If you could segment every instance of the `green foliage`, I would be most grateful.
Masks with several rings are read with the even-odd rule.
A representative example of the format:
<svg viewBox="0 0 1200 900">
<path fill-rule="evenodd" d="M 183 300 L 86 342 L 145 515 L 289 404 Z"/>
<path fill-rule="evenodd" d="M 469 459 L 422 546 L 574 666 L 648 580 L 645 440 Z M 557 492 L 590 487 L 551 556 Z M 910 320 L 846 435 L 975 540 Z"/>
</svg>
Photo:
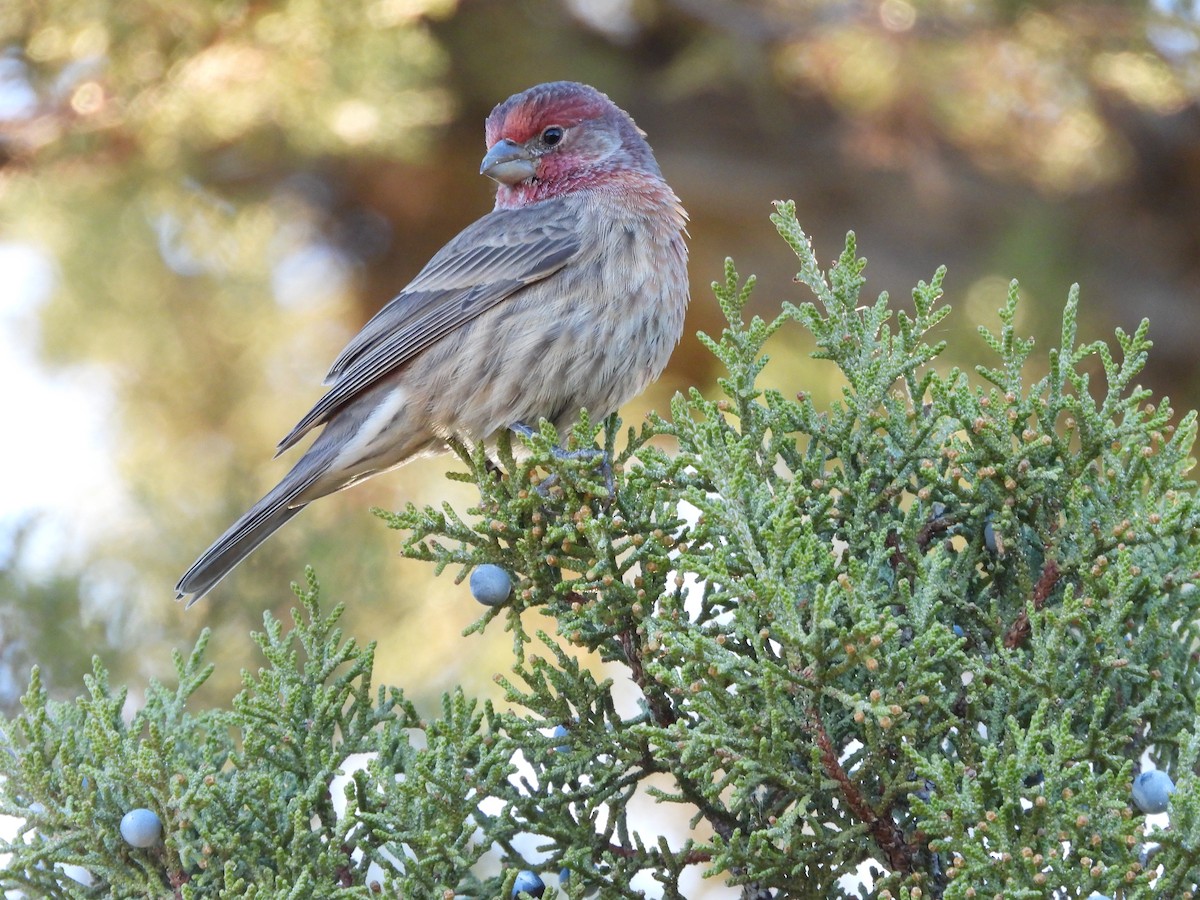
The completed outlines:
<svg viewBox="0 0 1200 900">
<path fill-rule="evenodd" d="M 729 324 L 719 339 L 702 338 L 726 369 L 719 401 L 694 390 L 617 443 L 618 423 L 579 423 L 563 452 L 552 429 L 490 448 L 455 447 L 481 497 L 474 510 L 413 507 L 384 517 L 406 534 L 404 553 L 464 576 L 479 563 L 500 564 L 515 578 L 512 599 L 485 612 L 470 632 L 501 620 L 514 639 L 512 671 L 498 678 L 507 712 L 450 695 L 439 719 L 425 723 L 397 690 L 371 691 L 371 651 L 344 641 L 310 585 L 290 634 L 271 618 L 257 641 L 267 661 L 227 711 L 186 712 L 186 699 L 207 674 L 198 650 L 177 662 L 178 690 L 155 685 L 128 726 L 98 664 L 81 701 L 50 703 L 35 674 L 24 715 L 9 724 L 4 812 L 28 818 L 3 885 L 55 895 L 84 894 L 54 864 L 78 863 L 120 896 L 172 889 L 180 896 L 360 895 L 377 888 L 393 896 L 508 897 L 517 869 L 570 870 L 566 896 L 637 897 L 643 887 L 679 899 L 686 872 L 698 870 L 743 886 L 743 897 L 977 897 L 1188 896 L 1200 878 L 1198 683 L 1196 485 L 1187 478 L 1197 418 L 1180 420 L 1135 384 L 1149 348 L 1145 324 L 1116 342 L 1077 345 L 1078 290 L 1069 293 L 1059 346 L 1036 376 L 1032 342 L 1015 333 L 1016 285 L 985 343 L 998 358 L 975 373 L 936 371 L 943 271 L 915 289 L 910 312 L 893 309 L 887 296 L 861 307 L 864 266 L 853 241 L 826 273 L 787 203 L 773 216 L 817 302 L 785 306 L 772 321 L 743 316 L 753 283 L 742 283 L 730 262 L 714 290 Z M 843 392 L 828 408 L 760 385 L 766 343 L 805 326 Z M 1151 862 L 1142 817 L 1131 805 L 1130 781 L 1147 756 L 1178 784 Z M 166 823 L 163 847 L 142 851 L 124 845 L 116 828 L 123 811 L 149 806 Z M 634 809 L 648 795 L 691 824 L 682 842 L 656 837 Z M 364 763 L 346 780 L 344 811 L 337 812 L 330 783 L 351 757 Z"/>
<path fill-rule="evenodd" d="M 35 668 L 23 715 L 6 725 L 8 754 L 0 765 L 6 781 L 0 812 L 26 819 L 20 836 L 0 851 L 14 854 L 0 885 L 36 896 L 160 896 L 170 891 L 180 897 L 367 897 L 383 888 L 398 896 L 438 896 L 449 887 L 471 896 L 471 867 L 489 847 L 476 836 L 476 823 L 491 822 L 492 839 L 504 841 L 505 823 L 476 810 L 482 799 L 509 793 L 512 747 L 496 737 L 494 712 L 457 693 L 444 698 L 442 718 L 425 722 L 398 689 L 371 690 L 372 646 L 360 648 L 335 627 L 342 608 L 323 615 L 312 575 L 290 632 L 268 614 L 256 642 L 268 664 L 256 673 L 243 672 L 243 688 L 229 710 L 185 711 L 188 698 L 212 672 L 203 662 L 207 632 L 187 659 L 176 653 L 177 689 L 151 682 L 142 709 L 125 723 L 126 692 L 112 691 L 98 659 L 85 696 L 70 704 L 48 700 Z M 164 843 L 148 850 L 132 849 L 118 834 L 122 813 L 137 806 L 152 809 L 164 823 Z M 61 863 L 83 866 L 95 882 L 88 888 L 62 872 Z M 349 773 L 340 795 L 332 789 L 336 774 Z"/>
</svg>

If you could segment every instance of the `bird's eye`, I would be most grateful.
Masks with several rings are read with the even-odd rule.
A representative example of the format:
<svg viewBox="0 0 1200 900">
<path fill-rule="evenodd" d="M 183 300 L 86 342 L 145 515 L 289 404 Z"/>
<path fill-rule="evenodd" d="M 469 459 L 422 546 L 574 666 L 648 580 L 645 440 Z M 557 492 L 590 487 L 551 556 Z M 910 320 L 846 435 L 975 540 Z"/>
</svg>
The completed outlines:
<svg viewBox="0 0 1200 900">
<path fill-rule="evenodd" d="M 557 126 L 550 126 L 544 130 L 541 136 L 543 144 L 549 147 L 554 146 L 560 142 L 564 135 L 564 128 Z"/>
</svg>

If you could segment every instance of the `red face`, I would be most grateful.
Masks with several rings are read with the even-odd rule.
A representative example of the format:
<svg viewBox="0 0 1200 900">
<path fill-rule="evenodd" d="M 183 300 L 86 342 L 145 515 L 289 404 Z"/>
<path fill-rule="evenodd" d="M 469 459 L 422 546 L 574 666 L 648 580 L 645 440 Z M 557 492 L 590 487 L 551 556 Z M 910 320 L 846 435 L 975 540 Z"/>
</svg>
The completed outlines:
<svg viewBox="0 0 1200 900">
<path fill-rule="evenodd" d="M 481 171 L 498 181 L 497 208 L 512 207 L 568 194 L 612 181 L 613 176 L 636 173 L 658 175 L 651 151 L 633 121 L 603 94 L 593 88 L 567 81 L 540 85 L 512 97 L 497 106 L 486 120 L 486 140 L 489 151 Z"/>
<path fill-rule="evenodd" d="M 599 92 L 581 85 L 557 83 L 539 86 L 512 97 L 496 107 L 488 117 L 486 125 L 486 143 L 489 148 L 503 138 L 523 145 L 544 134 L 545 130 L 553 126 L 568 129 L 588 120 L 602 118 L 612 107 L 611 102 Z"/>
</svg>

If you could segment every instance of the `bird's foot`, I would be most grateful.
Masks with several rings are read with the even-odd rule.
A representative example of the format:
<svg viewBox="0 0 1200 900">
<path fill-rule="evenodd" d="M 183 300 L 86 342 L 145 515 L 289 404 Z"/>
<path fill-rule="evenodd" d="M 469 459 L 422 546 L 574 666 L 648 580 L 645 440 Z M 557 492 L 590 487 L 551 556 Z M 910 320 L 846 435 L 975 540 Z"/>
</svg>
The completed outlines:
<svg viewBox="0 0 1200 900">
<path fill-rule="evenodd" d="M 597 462 L 597 468 L 603 476 L 608 497 L 613 497 L 615 490 L 614 477 L 611 462 L 605 451 L 594 448 L 583 448 L 569 451 L 557 445 L 552 448 L 552 455 L 559 460 Z M 510 425 L 510 431 L 528 440 L 538 433 L 526 423 L 517 422 Z M 547 493 L 559 480 L 558 473 L 552 473 L 538 485 L 537 490 L 544 498 Z"/>
</svg>

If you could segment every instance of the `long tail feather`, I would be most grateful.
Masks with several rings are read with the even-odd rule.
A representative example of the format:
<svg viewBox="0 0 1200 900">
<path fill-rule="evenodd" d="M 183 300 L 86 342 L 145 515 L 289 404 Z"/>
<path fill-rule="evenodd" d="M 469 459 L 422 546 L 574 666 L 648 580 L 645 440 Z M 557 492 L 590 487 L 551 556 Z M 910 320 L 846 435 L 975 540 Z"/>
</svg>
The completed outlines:
<svg viewBox="0 0 1200 900">
<path fill-rule="evenodd" d="M 189 607 L 214 587 L 229 572 L 309 502 L 392 467 L 428 448 L 432 440 L 421 431 L 408 428 L 405 420 L 407 391 L 397 386 L 387 383 L 344 408 L 330 421 L 284 479 L 226 531 L 186 572 L 176 587 L 178 600 L 190 595 Z M 417 440 L 402 442 L 399 436 L 415 433 Z"/>
<path fill-rule="evenodd" d="M 176 586 L 176 600 L 190 595 L 187 603 L 189 607 L 205 595 L 236 566 L 277 530 L 303 509 L 305 504 L 291 505 L 299 490 L 285 483 L 278 486 L 265 496 L 212 544 L 185 573 Z"/>
</svg>

